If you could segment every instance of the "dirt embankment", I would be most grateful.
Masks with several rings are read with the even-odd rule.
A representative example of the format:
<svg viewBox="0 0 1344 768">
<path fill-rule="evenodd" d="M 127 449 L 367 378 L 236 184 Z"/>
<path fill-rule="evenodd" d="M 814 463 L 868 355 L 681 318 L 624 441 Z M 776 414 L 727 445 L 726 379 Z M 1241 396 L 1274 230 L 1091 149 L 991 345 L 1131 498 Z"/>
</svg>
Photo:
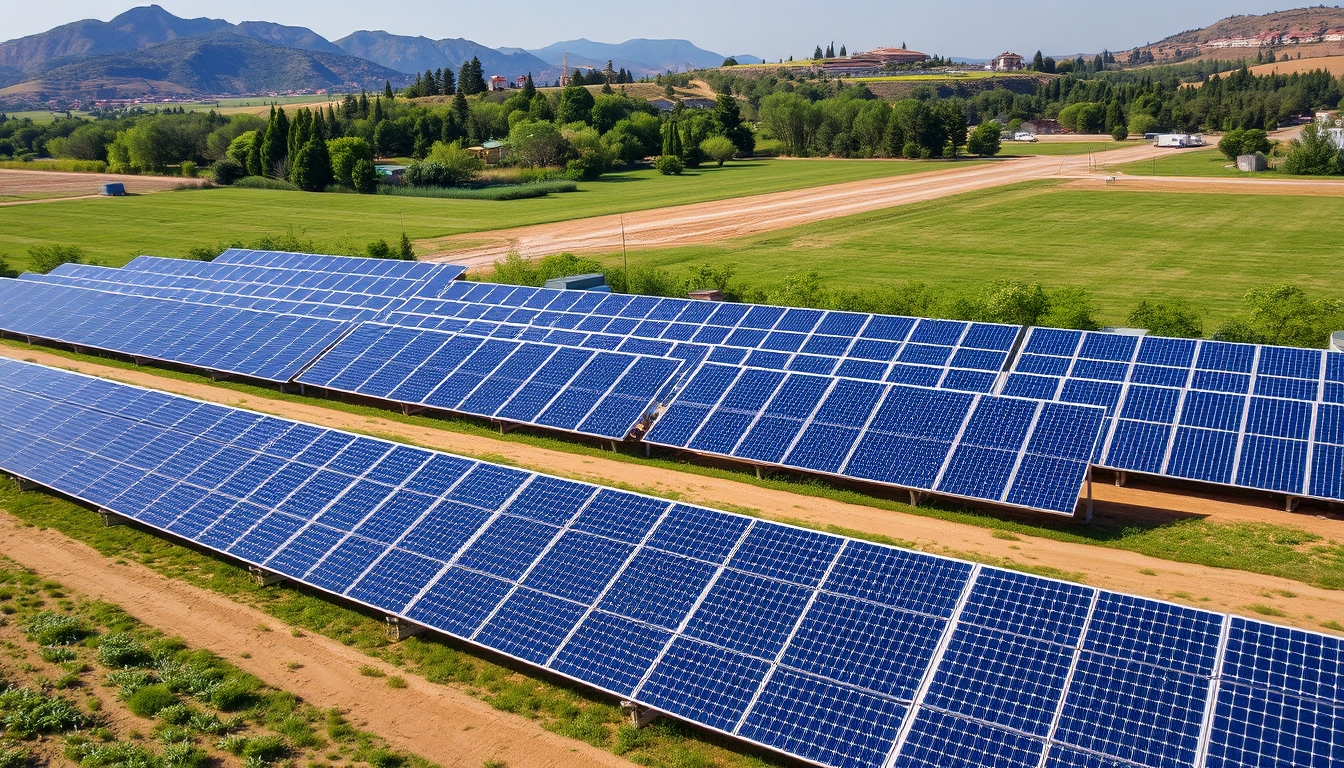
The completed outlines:
<svg viewBox="0 0 1344 768">
<path fill-rule="evenodd" d="M 222 596 L 159 575 L 140 565 L 117 562 L 53 531 L 28 528 L 0 510 L 0 551 L 25 567 L 88 596 L 115 603 L 146 624 L 183 637 L 191 644 L 215 653 L 276 688 L 291 692 L 316 706 L 347 710 L 351 720 L 395 745 L 444 766 L 478 768 L 487 761 L 500 761 L 513 768 L 584 768 L 588 766 L 629 767 L 631 763 L 579 741 L 558 736 L 521 717 L 499 711 L 465 694 L 409 675 L 404 689 L 391 689 L 384 678 L 361 675 L 360 666 L 373 666 L 393 675 L 399 670 L 325 637 L 262 630 L 278 624 L 274 618 Z"/>
<path fill-rule="evenodd" d="M 56 171 L 0 169 L 0 205 L 15 205 L 49 201 L 53 199 L 72 199 L 76 197 L 97 197 L 102 184 L 117 182 L 123 183 L 128 194 L 141 194 L 204 186 L 205 180 L 176 177 L 60 172 Z M 2 202 L 5 198 L 25 198 L 17 201 Z"/>
<path fill-rule="evenodd" d="M 1324 621 L 1344 622 L 1344 592 L 1314 588 L 1288 579 L 1168 561 L 1127 551 L 991 531 L 980 527 L 797 494 L 641 464 L 575 454 L 328 409 L 319 402 L 297 403 L 246 395 L 218 387 L 158 376 L 151 370 L 128 370 L 71 360 L 36 349 L 0 348 L 0 354 L 225 404 L 253 409 L 323 426 L 387 436 L 435 449 L 488 458 L 501 458 L 526 468 L 608 485 L 631 487 L 704 505 L 755 510 L 765 517 L 843 527 L 912 542 L 928 552 L 1007 559 L 1023 565 L 1054 568 L 1077 575 L 1094 586 L 1190 604 L 1202 608 L 1245 614 L 1249 604 L 1269 604 L 1287 615 L 1273 620 L 1315 629 Z M 1197 516 L 1217 522 L 1255 522 L 1291 525 L 1338 541 L 1344 522 L 1306 514 L 1289 514 L 1271 506 L 1271 500 L 1150 487 L 1119 487 L 1099 483 L 1094 487 L 1097 517 L 1139 526 L 1156 526 Z"/>
</svg>

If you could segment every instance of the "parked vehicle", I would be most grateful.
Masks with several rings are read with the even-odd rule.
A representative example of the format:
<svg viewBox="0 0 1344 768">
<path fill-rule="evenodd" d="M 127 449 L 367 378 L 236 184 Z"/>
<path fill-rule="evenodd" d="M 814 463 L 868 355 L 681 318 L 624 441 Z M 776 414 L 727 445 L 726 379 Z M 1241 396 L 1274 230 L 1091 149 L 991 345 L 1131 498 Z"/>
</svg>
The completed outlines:
<svg viewBox="0 0 1344 768">
<path fill-rule="evenodd" d="M 1158 134 L 1156 138 L 1155 146 L 1159 147 L 1176 148 L 1182 148 L 1204 146 L 1203 138 L 1201 135 L 1181 134 Z"/>
<path fill-rule="evenodd" d="M 1013 135 L 1013 140 L 1023 142 L 1037 142 L 1037 138 L 1034 134 L 1027 132 L 1019 131 Z"/>
</svg>

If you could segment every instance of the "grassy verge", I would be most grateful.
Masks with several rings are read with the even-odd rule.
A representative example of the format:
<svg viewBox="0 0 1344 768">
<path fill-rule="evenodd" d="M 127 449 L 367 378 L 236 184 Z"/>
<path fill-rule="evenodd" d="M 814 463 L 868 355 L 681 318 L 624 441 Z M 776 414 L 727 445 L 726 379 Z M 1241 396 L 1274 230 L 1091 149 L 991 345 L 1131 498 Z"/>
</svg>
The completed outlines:
<svg viewBox="0 0 1344 768">
<path fill-rule="evenodd" d="M 1034 143 L 1003 141 L 999 156 L 1070 156 L 1083 155 L 1139 146 L 1146 144 L 1143 140 L 1128 140 L 1120 142 L 1100 137 L 1097 141 L 1079 142 L 1059 142 L 1039 141 Z"/>
<path fill-rule="evenodd" d="M 300 590 L 284 587 L 261 588 L 244 569 L 131 527 L 104 528 L 97 516 L 74 504 L 46 494 L 20 493 L 8 480 L 0 484 L 0 508 L 32 525 L 51 529 L 88 544 L 105 556 L 141 563 L 166 576 L 213 591 L 260 610 L 293 627 L 319 633 L 437 683 L 447 685 L 480 698 L 496 708 L 532 719 L 551 731 L 603 748 L 645 765 L 672 768 L 687 766 L 751 768 L 777 764 L 759 756 L 736 750 L 741 747 L 666 720 L 640 731 L 628 726 L 628 718 L 614 702 L 581 689 L 549 681 L 496 662 L 483 653 L 443 637 L 418 636 L 396 644 L 389 643 L 382 621 Z M 393 766 L 372 764 L 372 768 L 397 768 Z"/>
<path fill-rule="evenodd" d="M 375 768 L 433 768 L 433 764 L 419 757 L 389 749 L 381 737 L 353 728 L 337 710 L 323 711 L 287 692 L 270 687 L 226 661 L 136 621 L 116 605 L 87 599 L 0 556 L 0 640 L 5 652 L 0 658 L 0 758 L 6 767 L 71 763 L 87 768 L 205 768 L 239 758 L 246 768 L 265 768 L 277 764 L 330 768 L 365 765 Z"/>
<path fill-rule="evenodd" d="M 1338 181 L 1338 177 L 1306 176 L 1293 175 L 1274 170 L 1252 173 L 1241 171 L 1216 149 L 1204 149 L 1196 151 L 1175 153 L 1153 160 L 1134 162 L 1116 166 L 1112 169 L 1128 175 L 1142 176 L 1229 178 L 1253 178 L 1273 180 L 1291 179 L 1325 181 Z"/>
<path fill-rule="evenodd" d="M 600 180 L 580 183 L 578 192 L 510 202 L 504 207 L 492 200 L 460 200 L 371 195 L 316 194 L 278 190 L 218 188 L 183 194 L 155 194 L 107 200 L 62 201 L 34 212 L 29 205 L 0 208 L 0 253 L 9 253 L 12 266 L 26 268 L 26 250 L 33 245 L 53 243 L 82 246 L 93 258 L 115 267 L 140 254 L 179 256 L 192 248 L 237 240 L 247 241 L 288 231 L 315 242 L 318 249 L 360 253 L 367 242 L 381 238 L 394 243 L 404 232 L 413 240 L 550 222 L 945 169 L 946 162 L 819 160 L 751 160 L 689 170 L 681 176 L 662 176 L 650 168 L 604 175 Z"/>
<path fill-rule="evenodd" d="M 1069 188 L 1048 180 L 998 188 L 703 245 L 629 252 L 630 268 L 660 268 L 679 274 L 703 264 L 736 264 L 736 280 L 745 285 L 777 285 L 789 275 L 816 269 L 824 288 L 861 290 L 875 286 L 901 286 L 913 281 L 935 288 L 974 289 L 994 280 L 1036 281 L 1049 288 L 1084 288 L 1097 303 L 1103 323 L 1122 323 L 1139 299 L 1178 299 L 1205 314 L 1205 327 L 1212 329 L 1242 309 L 1242 299 L 1249 290 L 1286 281 L 1317 295 L 1337 296 L 1344 281 L 1344 263 L 1334 255 L 1344 249 L 1344 231 L 1319 224 L 1344 218 L 1344 197 L 1201 193 Z M 599 257 L 610 267 L 622 266 L 621 252 Z"/>
<path fill-rule="evenodd" d="M 751 472 L 666 459 L 615 453 L 580 443 L 518 430 L 502 436 L 479 421 L 462 418 L 434 419 L 334 401 L 320 401 L 237 382 L 212 382 L 205 377 L 177 371 L 154 369 L 156 375 L 197 384 L 205 384 L 248 395 L 246 406 L 283 414 L 283 407 L 260 408 L 257 400 L 314 404 L 362 417 L 481 437 L 618 462 L 678 471 L 689 475 L 728 480 L 767 489 L 976 526 L 995 531 L 1124 550 L 1174 562 L 1182 562 L 1285 578 L 1327 589 L 1344 589 L 1344 544 L 1292 526 L 1263 523 L 1216 523 L 1197 518 L 1143 525 L 1120 518 L 1097 517 L 1090 526 L 1051 516 L 998 514 L 935 501 L 917 507 L 838 486 L 817 478 L 783 474 L 760 480 Z M 934 549 L 938 552 L 1054 577 L 1078 580 L 1078 575 L 1030 564 Z M 850 529 L 786 520 L 797 524 L 864 539 L 913 548 L 916 544 Z M 129 363 L 56 350 L 45 350 L 72 359 L 130 370 L 137 367 Z M 703 503 L 733 512 L 760 516 L 763 512 L 710 499 Z M 391 431 L 364 428 L 369 435 L 400 442 L 411 442 Z M 677 499 L 680 495 L 655 489 L 625 486 L 630 490 Z M 491 453 L 473 457 L 499 463 L 515 463 Z M 526 469 L 557 474 L 542 463 L 524 464 Z M 22 349 L 27 345 L 5 340 L 6 345 Z"/>
</svg>

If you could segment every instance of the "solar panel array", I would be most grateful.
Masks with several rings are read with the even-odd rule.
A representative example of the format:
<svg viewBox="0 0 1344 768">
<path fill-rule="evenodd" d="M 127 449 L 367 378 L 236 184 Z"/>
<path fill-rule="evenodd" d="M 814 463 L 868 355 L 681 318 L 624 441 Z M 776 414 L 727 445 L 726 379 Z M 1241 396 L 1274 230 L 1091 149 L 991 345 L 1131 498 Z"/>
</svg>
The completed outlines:
<svg viewBox="0 0 1344 768">
<path fill-rule="evenodd" d="M 302 384 L 416 406 L 445 410 L 617 440 L 625 439 L 656 406 L 660 395 L 676 378 L 682 363 L 670 359 L 518 341 L 493 339 L 370 323 L 361 324 L 297 379 Z"/>
<path fill-rule="evenodd" d="M 1157 337 L 1141 338 L 1111 334 L 1032 328 L 1002 387 L 1003 394 L 1061 402 L 1085 403 L 1107 407 L 1107 435 L 1093 459 L 1104 467 L 1338 501 L 1344 500 L 1344 354 L 1319 350 Z"/>
<path fill-rule="evenodd" d="M 668 355 L 673 348 L 700 347 L 700 357 L 714 362 L 977 392 L 990 392 L 1022 328 L 1018 326 L 666 298 L 459 282 L 449 288 L 442 300 L 413 300 L 388 317 L 395 324 L 489 335 L 530 331 L 546 342 L 615 349 L 637 344 L 639 353 Z"/>
<path fill-rule="evenodd" d="M 706 363 L 701 366 L 644 438 L 645 442 L 747 461 L 1064 514 L 1073 514 L 1088 474 L 1091 449 L 1098 439 L 1105 412 L 1099 408 L 1024 400 Z"/>
<path fill-rule="evenodd" d="M 0 360 L 0 469 L 247 562 L 686 720 L 821 765 L 843 767 L 1021 766 L 1327 766 L 1344 760 L 1339 639 L 511 469 L 13 361 Z"/>
<path fill-rule="evenodd" d="M 195 262 L 214 266 L 207 268 L 198 266 L 186 267 L 180 265 L 189 261 L 146 256 L 138 257 L 127 264 L 126 269 L 145 271 L 162 271 L 173 274 L 197 274 L 196 270 L 217 274 L 223 279 L 253 279 L 277 271 L 298 272 L 330 279 L 334 276 L 368 276 L 410 281 L 422 284 L 418 295 L 429 297 L 438 296 L 467 270 L 462 266 L 409 261 L 242 249 L 228 249 L 211 262 Z M 398 295 L 412 295 L 403 289 Z"/>
<path fill-rule="evenodd" d="M 338 338 L 347 323 L 326 319 L 295 316 L 237 308 L 204 305 L 17 280 L 0 280 L 0 331 L 160 361 L 176 363 L 282 383 L 287 382 Z"/>
</svg>

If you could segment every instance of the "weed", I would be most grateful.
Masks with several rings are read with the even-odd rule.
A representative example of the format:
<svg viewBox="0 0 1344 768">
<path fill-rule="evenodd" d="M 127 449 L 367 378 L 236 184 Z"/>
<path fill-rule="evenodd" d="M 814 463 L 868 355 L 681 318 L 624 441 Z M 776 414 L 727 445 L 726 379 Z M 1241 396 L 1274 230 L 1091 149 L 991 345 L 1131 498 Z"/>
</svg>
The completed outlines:
<svg viewBox="0 0 1344 768">
<path fill-rule="evenodd" d="M 398 689 L 406 688 L 407 684 L 404 678 L 400 676 L 395 675 L 387 677 L 387 684 L 389 688 Z"/>
<path fill-rule="evenodd" d="M 1155 570 L 1148 568 L 1143 568 L 1138 570 L 1139 574 L 1147 576 L 1156 576 L 1159 574 Z"/>
<path fill-rule="evenodd" d="M 98 649 L 98 661 L 105 666 L 116 669 L 121 669 L 138 667 L 148 664 L 151 660 L 148 649 L 130 634 L 125 632 L 121 632 L 108 635 L 101 639 Z"/>
<path fill-rule="evenodd" d="M 82 620 L 74 616 L 50 612 L 43 612 L 34 617 L 24 628 L 25 634 L 33 641 L 44 646 L 69 645 L 80 641 L 95 633 Z"/>
<path fill-rule="evenodd" d="M 384 677 L 386 673 L 382 670 L 376 667 L 369 665 L 362 665 L 359 669 L 359 673 L 364 676 L 371 677 Z"/>
<path fill-rule="evenodd" d="M 79 711 L 78 707 L 67 699 L 50 695 L 26 687 L 9 689 L 0 694 L 0 720 L 3 724 L 7 735 L 21 739 L 27 739 L 42 734 L 60 733 L 86 727 L 90 722 L 90 718 Z"/>
<path fill-rule="evenodd" d="M 1344 633 L 1344 625 L 1335 620 L 1330 620 L 1320 623 L 1320 626 L 1334 631 Z"/>
<path fill-rule="evenodd" d="M 39 653 L 40 657 L 45 661 L 52 663 L 59 663 L 71 661 L 78 657 L 76 653 L 72 648 L 64 646 L 48 646 L 41 649 Z"/>
<path fill-rule="evenodd" d="M 1009 541 L 1021 541 L 1020 537 L 1013 533 L 1005 530 L 994 529 L 990 531 L 993 538 Z"/>
<path fill-rule="evenodd" d="M 153 717 L 165 708 L 178 703 L 177 699 L 170 688 L 163 684 L 153 684 L 141 688 L 125 698 L 126 706 L 132 713 L 142 717 Z"/>
<path fill-rule="evenodd" d="M 1277 608 L 1264 604 L 1257 603 L 1244 606 L 1246 609 L 1258 614 L 1274 617 L 1287 617 L 1287 613 Z"/>
<path fill-rule="evenodd" d="M 29 750 L 19 747 L 0 750 L 0 768 L 26 768 L 32 761 L 32 756 Z"/>
</svg>

